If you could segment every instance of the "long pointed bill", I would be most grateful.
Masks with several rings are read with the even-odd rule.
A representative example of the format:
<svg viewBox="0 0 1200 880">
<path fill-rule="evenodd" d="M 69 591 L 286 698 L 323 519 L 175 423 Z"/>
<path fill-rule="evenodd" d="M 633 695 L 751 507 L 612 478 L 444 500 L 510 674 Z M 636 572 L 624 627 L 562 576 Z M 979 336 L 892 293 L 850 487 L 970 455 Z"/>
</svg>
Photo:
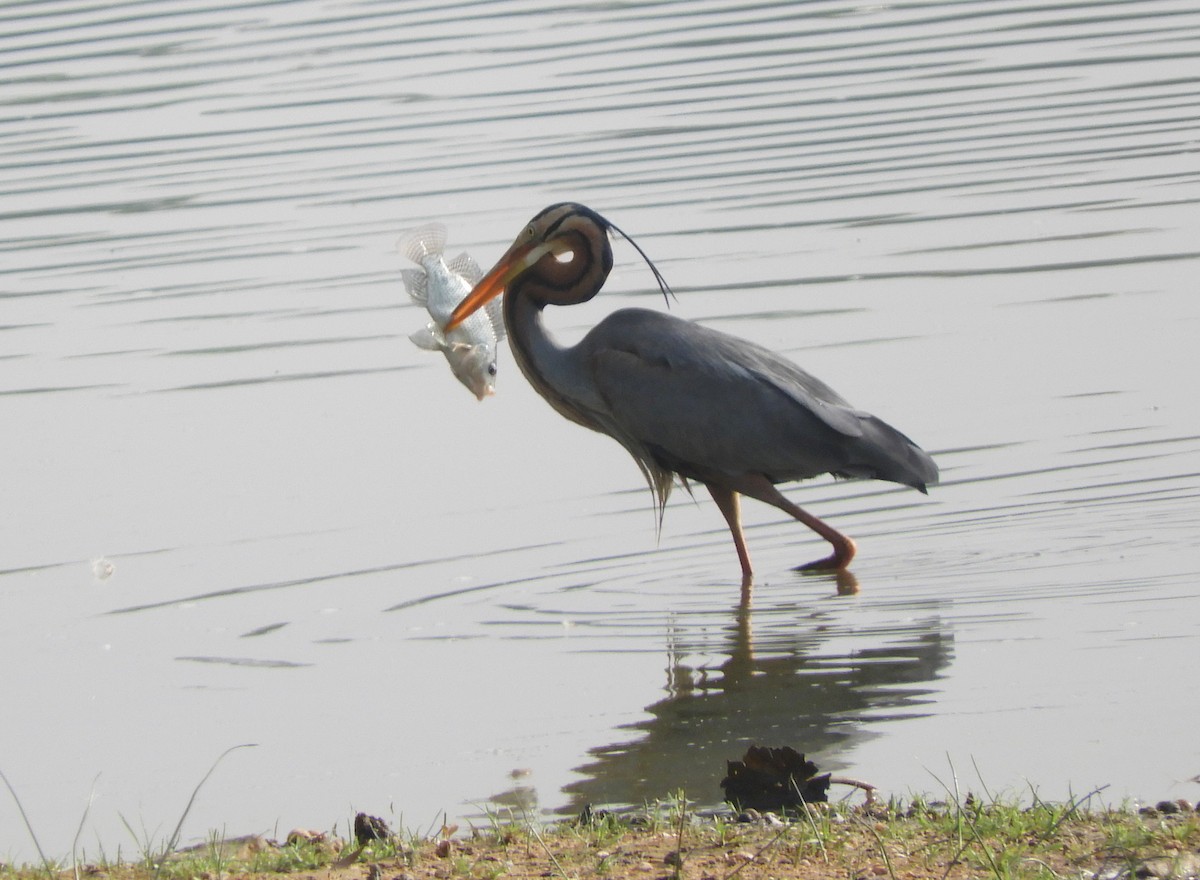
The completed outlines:
<svg viewBox="0 0 1200 880">
<path fill-rule="evenodd" d="M 524 243 L 513 246 L 458 305 L 452 313 L 444 329 L 449 332 L 487 302 L 501 294 L 512 280 L 535 264 L 548 253 L 555 253 L 555 243 L 537 243 Z"/>
</svg>

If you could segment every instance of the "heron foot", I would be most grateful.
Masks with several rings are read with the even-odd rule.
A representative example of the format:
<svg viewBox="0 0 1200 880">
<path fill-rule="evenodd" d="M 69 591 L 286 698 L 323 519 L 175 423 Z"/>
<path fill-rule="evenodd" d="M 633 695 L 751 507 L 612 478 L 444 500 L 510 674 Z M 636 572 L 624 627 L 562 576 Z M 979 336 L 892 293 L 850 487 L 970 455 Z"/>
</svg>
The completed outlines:
<svg viewBox="0 0 1200 880">
<path fill-rule="evenodd" d="M 833 557 L 793 568 L 792 570 L 805 575 L 823 575 L 827 578 L 831 576 L 836 586 L 838 594 L 844 596 L 857 594 L 860 590 L 859 582 L 854 574 L 846 567 L 838 567 L 833 564 Z"/>
<path fill-rule="evenodd" d="M 850 561 L 843 562 L 835 555 L 820 559 L 815 559 L 811 562 L 807 562 L 792 569 L 794 571 L 812 571 L 812 573 L 821 573 L 821 571 L 837 571 L 844 570 Z"/>
<path fill-rule="evenodd" d="M 846 564 L 841 562 L 836 555 L 832 555 L 822 559 L 812 561 L 795 567 L 791 570 L 798 572 L 812 572 L 816 573 L 834 571 L 840 570 L 845 568 Z"/>
<path fill-rule="evenodd" d="M 838 571 L 847 569 L 857 552 L 857 546 L 853 540 L 834 531 L 840 541 L 830 541 L 833 546 L 833 553 L 828 557 L 810 562 L 795 568 L 795 571 L 805 572 Z"/>
</svg>

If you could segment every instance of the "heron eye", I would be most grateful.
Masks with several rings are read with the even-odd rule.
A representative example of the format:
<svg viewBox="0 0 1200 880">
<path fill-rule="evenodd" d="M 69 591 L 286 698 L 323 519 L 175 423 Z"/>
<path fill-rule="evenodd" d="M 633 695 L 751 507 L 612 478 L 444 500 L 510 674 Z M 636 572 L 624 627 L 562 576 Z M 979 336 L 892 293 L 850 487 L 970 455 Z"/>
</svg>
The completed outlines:
<svg viewBox="0 0 1200 880">
<path fill-rule="evenodd" d="M 497 366 L 493 363 L 488 365 L 487 371 L 489 375 L 494 376 L 497 374 Z"/>
</svg>

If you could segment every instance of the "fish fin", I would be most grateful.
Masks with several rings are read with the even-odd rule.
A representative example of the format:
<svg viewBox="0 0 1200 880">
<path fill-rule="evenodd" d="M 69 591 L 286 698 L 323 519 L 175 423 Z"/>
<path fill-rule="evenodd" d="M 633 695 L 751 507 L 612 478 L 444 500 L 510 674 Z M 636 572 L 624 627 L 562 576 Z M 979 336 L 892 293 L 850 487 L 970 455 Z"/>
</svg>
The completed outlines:
<svg viewBox="0 0 1200 880">
<path fill-rule="evenodd" d="M 410 340 L 419 348 L 430 351 L 441 351 L 446 349 L 447 345 L 446 340 L 440 329 L 431 322 L 409 336 Z"/>
<path fill-rule="evenodd" d="M 420 264 L 423 259 L 431 255 L 438 255 L 443 252 L 447 235 L 447 229 L 442 223 L 432 222 L 409 230 L 403 233 L 396 247 L 414 262 Z"/>
<path fill-rule="evenodd" d="M 453 258 L 447 265 L 450 270 L 463 278 L 473 286 L 477 284 L 483 277 L 483 271 L 474 259 L 464 252 Z"/>
<path fill-rule="evenodd" d="M 400 274 L 406 290 L 415 303 L 422 306 L 426 306 L 428 301 L 427 275 L 424 271 L 416 269 L 402 269 Z"/>
<path fill-rule="evenodd" d="M 495 336 L 497 342 L 503 340 L 506 334 L 503 316 L 503 306 L 502 304 L 503 294 L 494 298 L 487 303 L 484 308 L 485 313 L 491 323 Z"/>
</svg>

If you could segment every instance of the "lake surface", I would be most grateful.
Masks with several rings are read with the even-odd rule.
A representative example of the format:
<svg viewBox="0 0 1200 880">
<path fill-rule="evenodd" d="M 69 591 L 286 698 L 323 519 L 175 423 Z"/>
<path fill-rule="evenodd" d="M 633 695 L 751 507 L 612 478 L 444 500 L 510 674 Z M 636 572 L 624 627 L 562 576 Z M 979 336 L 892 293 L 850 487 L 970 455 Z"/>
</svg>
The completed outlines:
<svg viewBox="0 0 1200 880">
<path fill-rule="evenodd" d="M 958 788 L 1058 799 L 1099 789 L 1102 802 L 1200 796 L 1200 702 L 1194 697 L 1200 626 L 1200 16 L 1194 0 L 1030 3 L 544 3 L 79 2 L 12 3 L 0 8 L 0 478 L 0 762 L 49 856 L 65 856 L 91 798 L 79 845 L 89 856 L 130 854 L 169 837 L 193 789 L 223 751 L 240 743 L 202 788 L 182 839 L 338 825 L 362 809 L 415 831 L 505 808 L 531 815 L 571 814 L 586 804 L 640 804 L 682 789 L 699 804 L 719 803 L 725 764 L 752 743 L 792 746 L 899 796 Z M 709 497 L 675 492 L 657 538 L 651 500 L 636 468 L 617 443 L 564 422 L 529 388 L 504 349 L 496 396 L 478 404 L 438 358 L 406 339 L 427 318 L 403 293 L 400 232 L 431 219 L 448 224 L 451 246 L 490 266 L 537 210 L 563 199 L 591 205 L 637 239 L 678 293 L 673 312 L 782 351 L 935 454 L 944 479 L 927 497 L 891 484 L 818 480 L 787 489 L 790 498 L 856 538 L 855 586 L 790 570 L 825 551 L 808 530 L 754 501 L 743 508 L 758 576 L 749 608 L 740 603 L 737 558 Z M 616 306 L 666 307 L 637 252 L 621 241 L 606 294 L 548 317 L 571 340 Z M 0 859 L 37 857 L 12 800 L 0 791 Z"/>
</svg>

